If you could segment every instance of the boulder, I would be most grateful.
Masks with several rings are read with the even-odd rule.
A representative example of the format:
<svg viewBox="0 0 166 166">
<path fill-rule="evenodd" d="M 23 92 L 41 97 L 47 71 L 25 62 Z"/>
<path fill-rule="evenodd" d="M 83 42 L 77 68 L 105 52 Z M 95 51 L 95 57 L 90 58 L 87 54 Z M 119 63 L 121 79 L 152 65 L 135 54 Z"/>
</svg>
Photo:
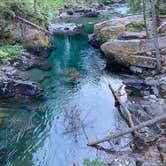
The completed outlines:
<svg viewBox="0 0 166 166">
<path fill-rule="evenodd" d="M 144 25 L 143 21 L 143 17 L 140 15 L 137 15 L 133 16 L 128 16 L 126 17 L 113 19 L 109 20 L 99 23 L 95 24 L 94 27 L 94 35 L 99 39 L 102 41 L 106 41 L 112 38 L 114 38 L 112 39 L 118 38 L 119 33 L 126 31 L 131 31 L 129 30 L 135 31 L 139 30 L 138 31 L 142 30 Z"/>
<path fill-rule="evenodd" d="M 96 17 L 100 14 L 99 13 L 95 8 L 83 7 L 78 7 L 74 9 L 75 14 L 76 13 L 78 13 L 82 16 L 87 17 Z"/>
<path fill-rule="evenodd" d="M 109 165 L 114 166 L 136 166 L 136 159 L 133 157 L 131 157 L 127 155 L 122 155 L 124 156 L 119 156 L 118 158 L 114 159 L 114 161 Z"/>
<path fill-rule="evenodd" d="M 50 47 L 50 39 L 48 35 L 47 35 L 43 32 L 37 29 L 32 27 L 32 26 L 22 23 L 18 22 L 7 21 L 2 25 L 6 25 L 5 28 L 0 28 L 0 35 L 3 39 L 5 37 L 8 41 L 8 42 L 12 44 L 15 43 L 21 43 L 24 47 L 25 48 L 29 49 L 34 48 L 43 48 Z M 1 23 L 4 20 L 0 20 Z"/>
<path fill-rule="evenodd" d="M 132 40 L 119 40 L 109 41 L 105 43 L 101 46 L 101 50 L 103 51 L 107 58 L 111 60 L 121 64 L 125 66 L 135 66 L 139 67 L 148 68 L 154 69 L 156 66 L 156 59 L 155 57 L 151 57 L 146 55 L 146 52 L 151 52 L 155 51 L 153 42 L 151 39 L 147 40 L 141 39 L 134 39 Z M 160 37 L 158 41 L 159 41 L 159 48 L 161 49 L 166 48 L 166 37 Z"/>
<path fill-rule="evenodd" d="M 42 90 L 38 87 L 36 83 L 23 79 L 23 77 L 19 75 L 16 69 L 11 67 L 7 67 L 9 68 L 2 68 L 0 72 L 0 99 L 8 98 L 18 96 L 24 96 L 34 98 L 40 97 L 42 93 Z"/>
<path fill-rule="evenodd" d="M 23 52 L 22 57 L 21 59 L 15 60 L 10 62 L 10 64 L 20 70 L 28 70 L 33 68 L 37 68 L 42 70 L 47 71 L 51 69 L 51 67 L 48 63 L 47 57 L 48 57 L 46 54 L 40 55 L 39 56 L 38 52 L 33 52 L 37 54 L 33 54 L 29 53 L 33 51 L 31 51 L 29 52 Z"/>
<path fill-rule="evenodd" d="M 58 34 L 77 34 L 81 33 L 82 28 L 82 24 L 68 23 L 57 23 L 55 24 L 50 24 L 49 26 L 49 30 L 51 33 Z"/>
</svg>

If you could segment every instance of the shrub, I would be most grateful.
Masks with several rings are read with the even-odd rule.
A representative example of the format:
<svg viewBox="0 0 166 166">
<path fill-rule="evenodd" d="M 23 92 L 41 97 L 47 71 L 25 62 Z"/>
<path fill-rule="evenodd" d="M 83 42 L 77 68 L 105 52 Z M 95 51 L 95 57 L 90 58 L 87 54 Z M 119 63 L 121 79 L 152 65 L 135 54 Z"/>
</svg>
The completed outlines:
<svg viewBox="0 0 166 166">
<path fill-rule="evenodd" d="M 6 46 L 1 46 L 0 49 L 0 63 L 6 64 L 7 63 L 10 61 L 18 59 L 21 59 L 21 56 L 24 50 L 22 46 L 18 45 L 4 45 Z"/>
</svg>

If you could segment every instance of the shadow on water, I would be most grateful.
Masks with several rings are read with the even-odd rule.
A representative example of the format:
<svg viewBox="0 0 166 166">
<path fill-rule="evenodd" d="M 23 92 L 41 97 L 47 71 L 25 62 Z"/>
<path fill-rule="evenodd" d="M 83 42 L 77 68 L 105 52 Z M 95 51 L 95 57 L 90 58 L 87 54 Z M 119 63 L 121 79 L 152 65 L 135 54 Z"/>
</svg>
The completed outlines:
<svg viewBox="0 0 166 166">
<path fill-rule="evenodd" d="M 34 101 L 23 103 L 2 103 L 0 109 L 0 114 L 5 114 L 6 118 L 1 122 L 0 133 L 0 161 L 0 165 L 13 166 L 29 166 L 33 165 L 38 166 L 63 166 L 72 165 L 75 163 L 81 165 L 85 158 L 96 159 L 96 151 L 86 145 L 90 141 L 114 131 L 123 128 L 125 124 L 121 119 L 114 105 L 114 99 L 107 85 L 111 83 L 113 87 L 117 88 L 121 85 L 121 81 L 118 77 L 113 75 L 111 76 L 104 71 L 105 65 L 105 59 L 102 58 L 100 51 L 96 50 L 87 44 L 89 29 L 91 32 L 91 27 L 88 27 L 82 34 L 75 36 L 53 36 L 53 42 L 58 47 L 52 53 L 48 60 L 52 68 L 50 71 L 44 72 L 37 69 L 33 69 L 25 74 L 33 80 L 38 81 L 42 78 L 46 78 L 40 81 L 40 85 L 44 90 L 44 99 L 39 101 Z M 121 139 L 113 145 L 117 148 L 126 143 L 126 139 Z M 98 158 L 103 158 L 98 154 Z"/>
</svg>

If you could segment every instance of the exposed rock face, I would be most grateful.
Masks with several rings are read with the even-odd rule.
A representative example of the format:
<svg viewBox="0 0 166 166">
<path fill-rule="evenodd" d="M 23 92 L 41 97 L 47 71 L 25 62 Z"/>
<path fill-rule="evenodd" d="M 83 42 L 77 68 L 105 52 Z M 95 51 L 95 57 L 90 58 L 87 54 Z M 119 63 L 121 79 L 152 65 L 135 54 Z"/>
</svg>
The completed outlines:
<svg viewBox="0 0 166 166">
<path fill-rule="evenodd" d="M 42 90 L 33 82 L 25 80 L 17 73 L 17 70 L 11 67 L 7 67 L 9 68 L 2 68 L 0 72 L 0 99 L 8 98 L 18 96 L 25 96 L 35 98 L 41 96 L 41 94 Z"/>
<path fill-rule="evenodd" d="M 165 34 L 166 36 L 166 21 L 164 21 L 158 29 L 158 32 L 161 33 Z"/>
<path fill-rule="evenodd" d="M 45 48 L 50 46 L 50 40 L 49 36 L 48 36 L 42 32 L 34 28 L 29 25 L 18 22 L 10 21 L 0 20 L 0 22 L 2 26 L 0 26 L 0 35 L 1 37 L 9 39 L 9 42 L 13 43 L 13 44 L 17 42 L 23 44 L 24 48 L 30 49 L 33 48 Z"/>
<path fill-rule="evenodd" d="M 136 162 L 135 159 L 126 155 L 122 156 L 121 156 L 114 160 L 110 165 L 113 166 L 136 166 Z"/>
<path fill-rule="evenodd" d="M 108 39 L 113 39 L 118 38 L 118 35 L 123 32 L 125 31 L 138 30 L 142 30 L 143 26 L 143 20 L 142 16 L 138 15 L 134 16 L 130 16 L 121 18 L 118 18 L 106 21 L 96 24 L 95 23 L 94 30 L 94 35 L 93 37 L 97 40 L 99 40 L 103 42 L 110 40 Z"/>
<path fill-rule="evenodd" d="M 131 40 L 115 40 L 111 42 L 107 42 L 102 45 L 101 48 L 101 49 L 108 58 L 122 64 L 126 66 L 134 66 L 141 67 L 150 68 L 154 69 L 156 66 L 156 60 L 155 55 L 150 56 L 146 53 L 148 52 L 152 52 L 156 49 L 154 49 L 154 45 L 152 40 L 137 39 L 133 40 L 135 39 Z M 159 43 L 160 49 L 166 48 L 166 37 L 160 37 L 159 39 Z"/>
<path fill-rule="evenodd" d="M 59 16 L 59 18 L 63 18 L 74 17 L 97 17 L 100 13 L 96 8 L 92 7 L 93 8 L 88 7 L 84 7 L 80 6 L 81 7 L 76 7 L 72 9 L 67 9 L 66 12 L 61 13 Z"/>
<path fill-rule="evenodd" d="M 99 12 L 94 8 L 82 7 L 78 7 L 80 8 L 77 8 L 74 10 L 75 12 L 80 14 L 81 16 L 88 17 L 97 17 L 99 14 Z"/>
<path fill-rule="evenodd" d="M 59 23 L 55 24 L 50 24 L 49 26 L 49 30 L 51 33 L 58 34 L 77 34 L 81 33 L 82 27 L 82 25 L 81 24 L 69 23 Z"/>
<path fill-rule="evenodd" d="M 32 54 L 28 52 L 24 52 L 21 59 L 16 60 L 12 62 L 11 61 L 11 65 L 21 70 L 28 70 L 34 68 L 38 68 L 42 70 L 47 71 L 51 69 L 51 67 L 48 63 L 47 59 L 47 55 L 43 54 L 45 55 L 41 55 L 37 56 L 36 54 Z"/>
</svg>

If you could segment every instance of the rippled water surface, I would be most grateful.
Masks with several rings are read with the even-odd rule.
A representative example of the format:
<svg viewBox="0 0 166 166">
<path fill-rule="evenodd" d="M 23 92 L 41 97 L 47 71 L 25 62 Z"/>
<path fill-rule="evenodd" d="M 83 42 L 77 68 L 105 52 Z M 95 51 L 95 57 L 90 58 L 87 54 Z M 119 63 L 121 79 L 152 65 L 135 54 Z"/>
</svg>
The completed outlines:
<svg viewBox="0 0 166 166">
<path fill-rule="evenodd" d="M 86 26 L 83 33 L 77 36 L 54 36 L 53 41 L 57 47 L 52 53 L 48 61 L 52 68 L 52 70 L 45 72 L 40 70 L 34 69 L 25 74 L 32 80 L 40 81 L 40 85 L 44 90 L 44 98 L 39 101 L 35 101 L 19 103 L 15 102 L 9 103 L 1 103 L 0 111 L 0 115 L 5 115 L 5 119 L 1 122 L 0 133 L 0 165 L 7 166 L 72 166 L 74 163 L 82 165 L 84 158 L 95 159 L 100 156 L 95 149 L 88 147 L 86 144 L 90 141 L 114 131 L 120 128 L 124 125 L 114 105 L 114 99 L 108 87 L 109 82 L 114 87 L 120 86 L 121 82 L 119 78 L 109 74 L 104 70 L 105 64 L 105 60 L 101 57 L 101 53 L 90 46 L 89 46 L 87 42 L 91 27 Z"/>
</svg>

